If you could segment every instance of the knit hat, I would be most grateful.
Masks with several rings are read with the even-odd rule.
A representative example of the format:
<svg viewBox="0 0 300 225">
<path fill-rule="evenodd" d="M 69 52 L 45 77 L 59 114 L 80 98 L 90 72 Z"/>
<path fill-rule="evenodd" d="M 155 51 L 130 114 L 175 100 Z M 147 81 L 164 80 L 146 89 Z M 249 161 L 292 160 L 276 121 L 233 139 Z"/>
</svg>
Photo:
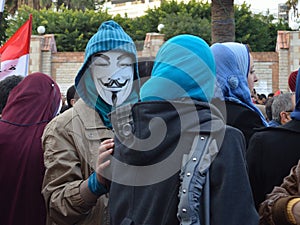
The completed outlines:
<svg viewBox="0 0 300 225">
<path fill-rule="evenodd" d="M 135 44 L 131 38 L 123 29 L 119 24 L 112 20 L 108 20 L 110 21 L 103 22 L 96 33 L 92 37 L 88 42 L 85 51 L 85 56 L 84 63 L 78 73 L 75 80 L 75 84 L 79 82 L 79 81 L 86 71 L 90 63 L 91 58 L 94 54 L 107 51 L 114 50 L 119 50 L 127 52 L 134 56 L 136 63 L 137 61 L 137 52 Z M 137 66 L 135 69 L 137 70 Z"/>
<path fill-rule="evenodd" d="M 113 51 L 123 51 L 128 53 L 134 57 L 135 63 L 135 74 L 137 79 L 139 80 L 138 74 L 137 59 L 137 53 L 135 44 L 131 38 L 123 29 L 119 24 L 112 20 L 108 20 L 110 21 L 103 22 L 96 33 L 94 34 L 88 42 L 85 51 L 85 55 L 84 62 L 77 75 L 75 79 L 75 84 L 76 90 L 80 98 L 82 98 L 85 103 L 91 107 L 95 108 L 104 121 L 105 125 L 110 125 L 108 119 L 107 114 L 111 112 L 112 108 L 102 99 L 99 96 L 94 83 L 89 66 L 93 55 L 100 52 Z M 132 99 L 132 96 L 127 97 Z"/>
<path fill-rule="evenodd" d="M 293 71 L 289 76 L 288 79 L 288 83 L 289 87 L 292 92 L 295 92 L 296 86 L 296 81 L 298 70 L 295 70 L 297 71 Z"/>
</svg>

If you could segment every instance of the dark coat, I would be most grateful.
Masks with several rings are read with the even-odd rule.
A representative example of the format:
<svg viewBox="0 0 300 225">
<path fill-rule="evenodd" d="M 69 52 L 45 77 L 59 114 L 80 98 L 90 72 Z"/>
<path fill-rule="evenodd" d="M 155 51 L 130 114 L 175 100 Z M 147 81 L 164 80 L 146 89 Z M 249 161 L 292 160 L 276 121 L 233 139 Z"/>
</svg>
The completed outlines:
<svg viewBox="0 0 300 225">
<path fill-rule="evenodd" d="M 226 101 L 224 106 L 224 102 L 222 102 L 214 98 L 213 102 L 221 112 L 226 120 L 226 123 L 231 126 L 232 126 L 241 130 L 245 137 L 246 141 L 246 146 L 248 146 L 250 138 L 255 132 L 256 128 L 260 128 L 265 127 L 259 115 L 254 111 L 240 104 L 228 101 Z"/>
<path fill-rule="evenodd" d="M 43 160 L 43 152 L 41 139 L 44 129 L 47 124 L 57 113 L 61 99 L 60 91 L 58 86 L 48 75 L 40 73 L 34 73 L 25 77 L 10 93 L 0 121 L 0 197 L 1 201 L 0 206 L 0 225 L 42 225 L 46 224 L 46 215 L 45 202 L 41 192 L 45 168 Z"/>
<path fill-rule="evenodd" d="M 292 166 L 296 165 L 300 157 L 300 151 L 298 146 L 300 145 L 300 121 L 293 120 L 283 125 L 276 127 L 269 127 L 257 131 L 250 140 L 248 149 L 247 150 L 247 160 L 249 171 L 249 175 L 257 210 L 260 203 L 263 202 L 267 194 L 271 192 L 275 186 L 279 186 L 283 182 L 283 178 L 288 175 Z"/>
<path fill-rule="evenodd" d="M 132 127 L 134 135 L 140 139 L 146 139 L 156 135 L 154 140 L 158 140 L 150 151 L 143 151 L 150 148 L 147 142 L 139 143 L 139 141 L 123 137 L 117 129 L 126 130 L 125 122 L 122 126 L 122 121 L 127 121 L 126 114 L 122 114 L 121 122 L 113 122 L 116 135 L 114 157 L 126 164 L 124 166 L 116 165 L 112 161 L 113 174 L 110 192 L 110 203 L 111 225 L 135 224 L 142 225 L 178 225 L 177 212 L 179 200 L 178 196 L 180 183 L 179 174 L 183 154 L 190 151 L 195 134 L 204 133 L 213 135 L 216 139 L 220 150 L 209 169 L 210 189 L 210 205 L 211 225 L 239 225 L 247 220 L 247 225 L 258 225 L 258 215 L 255 209 L 249 181 L 247 174 L 245 158 L 245 141 L 241 132 L 237 129 L 225 125 L 221 115 L 216 108 L 205 103 L 187 104 L 180 102 L 169 104 L 163 101 L 157 102 L 139 103 L 133 106 L 132 115 Z M 166 123 L 166 127 L 160 124 L 160 120 L 153 121 L 153 117 L 160 118 Z M 205 204 L 198 207 L 208 207 Z M 147 129 L 150 125 L 151 129 Z"/>
</svg>

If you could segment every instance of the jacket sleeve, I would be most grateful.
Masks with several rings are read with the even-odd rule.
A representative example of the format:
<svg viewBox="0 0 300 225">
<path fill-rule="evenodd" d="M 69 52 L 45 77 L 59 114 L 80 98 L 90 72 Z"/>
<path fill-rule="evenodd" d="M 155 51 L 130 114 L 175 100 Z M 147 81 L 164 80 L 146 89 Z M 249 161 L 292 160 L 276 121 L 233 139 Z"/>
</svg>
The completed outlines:
<svg viewBox="0 0 300 225">
<path fill-rule="evenodd" d="M 267 196 L 265 201 L 261 203 L 259 212 L 260 216 L 260 225 L 274 225 L 278 224 L 287 225 L 292 224 L 288 222 L 287 213 L 287 205 L 289 201 L 294 198 L 300 197 L 299 189 L 300 175 L 300 160 L 298 165 L 293 167 L 290 172 L 289 176 L 285 177 L 282 184 L 278 187 L 274 187 L 273 191 L 269 194 Z"/>
<path fill-rule="evenodd" d="M 210 170 L 210 175 L 211 185 L 210 189 L 211 201 L 211 224 L 214 225 L 224 224 L 237 225 L 243 224 L 252 225 L 257 225 L 259 221 L 258 213 L 255 208 L 247 172 L 244 151 L 245 153 L 245 140 L 243 134 L 238 130 L 234 128 L 229 128 L 225 134 L 223 142 L 219 152 L 212 164 Z"/>
<path fill-rule="evenodd" d="M 86 183 L 81 170 L 80 158 L 77 152 L 74 148 L 74 143 L 71 143 L 72 139 L 68 137 L 64 129 L 59 130 L 55 124 L 56 120 L 49 123 L 44 132 L 42 140 L 44 151 L 44 161 L 46 168 L 43 184 L 42 193 L 45 199 L 48 217 L 52 220 L 61 225 L 66 224 L 75 224 L 86 217 L 89 212 L 96 203 L 97 199 L 90 202 L 85 201 L 80 193 L 80 187 L 82 183 Z"/>
</svg>

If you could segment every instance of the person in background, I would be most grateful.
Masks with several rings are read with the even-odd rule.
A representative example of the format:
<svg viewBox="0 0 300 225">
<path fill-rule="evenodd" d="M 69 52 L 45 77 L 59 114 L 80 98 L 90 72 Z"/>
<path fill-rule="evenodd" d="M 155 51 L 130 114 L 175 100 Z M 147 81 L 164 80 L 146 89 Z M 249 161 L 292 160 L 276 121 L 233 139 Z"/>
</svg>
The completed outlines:
<svg viewBox="0 0 300 225">
<path fill-rule="evenodd" d="M 271 193 L 266 196 L 266 200 L 261 204 L 260 209 L 260 225 L 279 225 L 283 224 L 292 225 L 296 225 L 300 224 L 300 190 L 299 186 L 300 182 L 300 159 L 297 164 L 291 168 L 289 175 L 285 177 L 280 185 L 274 187 Z"/>
<path fill-rule="evenodd" d="M 266 199 L 266 195 L 272 191 L 275 186 L 279 186 L 283 182 L 284 177 L 288 175 L 292 167 L 297 164 L 300 157 L 300 152 L 298 147 L 300 144 L 299 134 L 300 136 L 300 118 L 299 114 L 300 110 L 300 89 L 296 91 L 296 105 L 293 111 L 290 115 L 292 120 L 282 125 L 275 127 L 270 127 L 257 131 L 253 136 L 250 141 L 246 156 L 248 166 L 249 176 L 252 188 L 254 198 L 257 209 L 258 210 L 261 203 Z M 265 202 L 263 211 L 267 212 L 272 203 Z M 300 81 L 297 78 L 297 86 Z"/>
<path fill-rule="evenodd" d="M 274 93 L 272 92 L 268 94 L 267 99 L 272 98 L 274 95 Z"/>
<path fill-rule="evenodd" d="M 256 104 L 265 105 L 266 99 L 267 101 L 267 96 L 264 94 L 259 94 L 257 95 L 258 97 L 256 101 Z"/>
<path fill-rule="evenodd" d="M 251 91 L 250 95 L 251 93 L 251 98 L 253 103 L 257 103 L 256 102 L 258 98 L 258 93 L 257 93 L 255 88 L 251 89 L 253 90 L 249 90 Z"/>
<path fill-rule="evenodd" d="M 239 129 L 243 132 L 246 140 L 247 146 L 251 137 L 255 132 L 255 128 L 260 128 L 268 125 L 264 115 L 262 113 L 255 105 L 252 101 L 251 94 L 254 89 L 254 83 L 258 81 L 254 68 L 253 59 L 250 53 L 247 45 L 233 42 L 229 42 L 225 43 L 214 43 L 211 47 L 216 63 L 216 76 L 217 80 L 215 90 L 214 102 L 221 111 L 226 119 L 228 125 L 230 125 Z M 222 103 L 219 102 L 225 102 L 225 109 L 219 107 Z"/>
<path fill-rule="evenodd" d="M 2 111 L 6 104 L 8 96 L 9 96 L 10 91 L 22 81 L 24 77 L 19 75 L 11 75 L 13 76 L 9 76 L 0 81 L 0 120 L 1 118 Z"/>
<path fill-rule="evenodd" d="M 42 73 L 32 73 L 25 77 L 10 93 L 0 121 L 0 197 L 1 201 L 0 206 L 1 213 L 0 220 L 0 224 L 11 225 L 42 225 L 46 224 L 46 214 L 45 203 L 41 191 L 43 178 L 45 169 L 43 161 L 43 151 L 41 143 L 41 139 L 44 128 L 49 121 L 56 116 L 60 108 L 61 96 L 59 87 L 51 77 Z"/>
<path fill-rule="evenodd" d="M 276 90 L 273 96 L 277 96 L 283 93 L 281 90 L 277 90 L 277 92 Z"/>
<path fill-rule="evenodd" d="M 272 119 L 269 123 L 270 128 L 271 127 L 274 127 L 285 124 L 286 123 L 291 120 L 290 113 L 294 110 L 295 106 L 295 96 L 293 93 L 289 92 L 288 93 L 284 93 L 273 97 L 273 101 L 271 107 L 272 115 Z"/>
<path fill-rule="evenodd" d="M 69 108 L 73 107 L 76 102 L 79 98 L 79 97 L 76 91 L 75 85 L 73 85 L 68 88 L 66 97 L 67 99 L 67 104 Z"/>
<path fill-rule="evenodd" d="M 260 104 L 254 103 L 255 105 L 260 111 L 264 117 L 267 122 L 268 122 L 268 117 L 266 113 L 266 108 L 265 104 Z"/>
<path fill-rule="evenodd" d="M 268 97 L 267 102 L 266 100 L 265 107 L 266 119 L 269 125 L 270 125 L 269 123 L 272 119 L 272 104 L 274 100 L 274 99 L 273 95 L 272 97 Z"/>
<path fill-rule="evenodd" d="M 260 217 L 260 225 L 269 225 L 300 224 L 300 183 L 300 155 L 298 147 L 300 143 L 299 139 L 300 131 L 300 83 L 299 70 L 296 81 L 296 105 L 294 110 L 291 114 L 292 120 L 281 127 L 285 128 L 281 132 L 280 140 L 275 139 L 279 137 L 274 135 L 273 140 L 275 141 L 274 145 L 284 142 L 285 145 L 281 144 L 281 151 L 275 149 L 275 154 L 272 152 L 274 167 L 272 173 L 276 175 L 278 182 L 265 198 L 265 199 L 260 205 L 259 211 Z"/>
<path fill-rule="evenodd" d="M 111 225 L 130 224 L 176 225 L 183 224 L 240 225 L 242 221 L 246 221 L 247 225 L 258 225 L 258 214 L 255 209 L 244 158 L 245 142 L 243 135 L 239 130 L 226 125 L 224 119 L 218 109 L 209 103 L 213 95 L 213 90 L 215 79 L 215 62 L 211 51 L 207 43 L 199 37 L 185 34 L 173 37 L 163 44 L 156 56 L 151 76 L 143 85 L 140 92 L 141 101 L 131 107 L 125 106 L 120 108 L 112 113 L 113 125 L 116 134 L 114 154 L 112 160 L 112 181 L 110 191 L 110 205 Z M 206 156 L 206 163 L 192 153 L 201 153 L 205 150 L 200 146 L 212 137 L 213 141 L 208 143 L 210 151 L 202 154 Z M 190 156 L 190 162 L 195 168 L 180 171 L 182 164 L 184 168 Z M 185 179 L 191 177 L 190 183 Z"/>
<path fill-rule="evenodd" d="M 62 105 L 60 113 L 61 113 L 68 109 L 68 106 L 66 102 L 66 97 L 62 92 L 61 97 L 61 105 Z"/>
<path fill-rule="evenodd" d="M 138 66 L 139 73 L 140 79 L 140 84 L 141 86 L 150 78 L 154 63 L 154 57 L 150 56 L 152 57 L 139 57 Z"/>
<path fill-rule="evenodd" d="M 67 110 L 68 109 L 72 108 L 75 103 L 79 98 L 79 97 L 76 91 L 75 85 L 71 85 L 68 89 L 67 91 L 66 98 L 67 103 L 67 107 L 63 108 L 65 109 L 62 108 L 60 113 L 61 113 Z"/>
<path fill-rule="evenodd" d="M 294 70 L 296 71 L 291 72 L 288 78 L 288 85 L 291 92 L 295 92 L 296 86 L 296 82 L 298 71 L 299 70 Z"/>
<path fill-rule="evenodd" d="M 109 20 L 102 23 L 97 31 L 87 43 L 84 62 L 75 79 L 75 88 L 80 98 L 73 107 L 56 117 L 46 128 L 42 138 L 44 153 L 44 161 L 46 168 L 42 191 L 46 204 L 48 224 L 68 225 L 72 224 L 83 225 L 109 225 L 108 200 L 109 182 L 101 175 L 101 171 L 111 163 L 105 159 L 112 153 L 113 145 L 109 142 L 114 135 L 109 117 L 110 111 L 127 101 L 132 102 L 138 101 L 138 83 L 137 54 L 136 47 L 133 41 L 120 25 L 113 20 Z M 100 143 L 109 148 L 101 148 Z"/>
</svg>

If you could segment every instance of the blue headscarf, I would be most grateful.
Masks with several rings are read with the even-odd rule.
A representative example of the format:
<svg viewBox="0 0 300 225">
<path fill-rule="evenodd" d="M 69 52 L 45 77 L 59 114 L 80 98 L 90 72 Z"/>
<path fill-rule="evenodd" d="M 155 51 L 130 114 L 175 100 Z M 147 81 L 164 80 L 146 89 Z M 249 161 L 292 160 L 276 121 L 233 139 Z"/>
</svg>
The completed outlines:
<svg viewBox="0 0 300 225">
<path fill-rule="evenodd" d="M 294 110 L 291 114 L 291 118 L 295 119 L 296 120 L 300 120 L 300 77 L 299 72 L 300 74 L 300 69 L 299 69 L 297 74 L 296 83 L 295 97 L 296 99 L 296 105 Z"/>
<path fill-rule="evenodd" d="M 140 93 L 141 101 L 158 100 L 170 100 L 187 97 L 197 100 L 208 102 L 212 99 L 215 77 L 215 62 L 211 50 L 205 41 L 199 37 L 191 35 L 186 34 L 173 37 L 163 44 L 156 56 L 151 76 L 147 82 L 142 87 Z"/>
<path fill-rule="evenodd" d="M 85 57 L 84 62 L 77 75 L 75 79 L 75 84 L 76 90 L 78 94 L 83 100 L 86 104 L 95 109 L 103 120 L 104 124 L 109 127 L 112 128 L 108 115 L 112 111 L 112 107 L 108 104 L 99 96 L 93 80 L 89 66 L 90 66 L 92 56 L 97 53 L 102 52 L 113 50 L 118 50 L 126 52 L 130 54 L 134 58 L 135 62 L 135 75 L 137 80 L 139 80 L 137 62 L 137 53 L 135 44 L 131 38 L 123 29 L 119 24 L 112 20 L 108 20 L 110 21 L 103 22 L 96 33 L 93 35 L 87 44 L 85 51 Z M 138 101 L 138 96 L 135 90 L 131 95 L 127 98 L 133 101 Z"/>
<path fill-rule="evenodd" d="M 211 49 L 215 58 L 216 64 L 216 68 L 217 80 L 215 89 L 215 93 L 214 97 L 218 98 L 222 100 L 234 102 L 242 105 L 256 112 L 260 117 L 264 125 L 268 127 L 268 124 L 259 108 L 257 108 L 252 101 L 251 96 L 250 90 L 248 84 L 248 76 L 250 65 L 250 55 L 247 46 L 243 44 L 232 42 L 225 43 L 216 43 L 211 46 Z"/>
</svg>

